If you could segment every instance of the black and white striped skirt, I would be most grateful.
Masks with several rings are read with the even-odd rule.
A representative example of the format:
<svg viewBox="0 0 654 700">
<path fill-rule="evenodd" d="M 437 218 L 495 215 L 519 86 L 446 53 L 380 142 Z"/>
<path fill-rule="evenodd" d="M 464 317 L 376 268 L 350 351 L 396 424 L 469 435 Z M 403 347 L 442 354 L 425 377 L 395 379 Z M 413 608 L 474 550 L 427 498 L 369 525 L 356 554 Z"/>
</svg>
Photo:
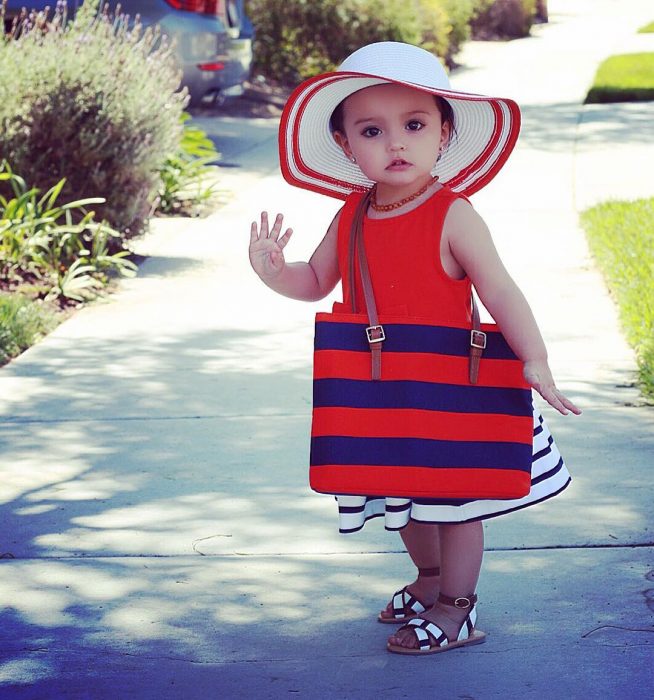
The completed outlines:
<svg viewBox="0 0 654 700">
<path fill-rule="evenodd" d="M 518 499 L 504 500 L 468 500 L 376 497 L 344 495 L 336 495 L 339 511 L 339 529 L 341 533 L 352 533 L 361 529 L 369 519 L 384 516 L 386 529 L 392 531 L 400 530 L 410 521 L 439 524 L 471 522 L 496 517 L 539 503 L 556 495 L 564 490 L 572 480 L 551 434 L 540 412 L 534 407 L 534 434 L 530 494 Z"/>
</svg>

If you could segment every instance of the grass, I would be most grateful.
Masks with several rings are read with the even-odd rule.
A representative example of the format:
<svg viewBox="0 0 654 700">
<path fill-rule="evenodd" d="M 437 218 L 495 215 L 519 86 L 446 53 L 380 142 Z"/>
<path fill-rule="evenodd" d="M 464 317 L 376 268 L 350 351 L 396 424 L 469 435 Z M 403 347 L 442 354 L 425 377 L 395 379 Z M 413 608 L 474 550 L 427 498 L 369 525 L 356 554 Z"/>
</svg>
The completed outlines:
<svg viewBox="0 0 654 700">
<path fill-rule="evenodd" d="M 654 100 L 654 53 L 640 53 L 617 55 L 609 57 L 598 67 L 593 84 L 588 92 L 585 103 L 602 103 L 644 101 Z"/>
<path fill-rule="evenodd" d="M 652 22 L 642 27 L 638 30 L 638 33 L 654 33 L 654 22 Z"/>
<path fill-rule="evenodd" d="M 602 203 L 581 213 L 581 221 L 586 232 L 591 252 L 603 274 L 610 291 L 618 305 L 620 318 L 628 341 L 634 347 L 637 357 L 641 387 L 647 401 L 654 404 L 654 198 L 631 201 L 614 201 Z"/>
<path fill-rule="evenodd" d="M 42 304 L 30 300 L 18 294 L 0 293 L 0 365 L 4 364 L 40 340 L 58 324 L 58 320 L 53 312 L 46 310 Z"/>
</svg>

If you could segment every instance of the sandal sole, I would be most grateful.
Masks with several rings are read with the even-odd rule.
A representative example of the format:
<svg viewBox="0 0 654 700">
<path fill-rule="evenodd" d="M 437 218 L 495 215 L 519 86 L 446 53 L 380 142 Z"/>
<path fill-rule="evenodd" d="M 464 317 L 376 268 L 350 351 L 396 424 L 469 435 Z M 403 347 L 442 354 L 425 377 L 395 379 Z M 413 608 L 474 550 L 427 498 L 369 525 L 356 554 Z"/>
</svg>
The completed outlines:
<svg viewBox="0 0 654 700">
<path fill-rule="evenodd" d="M 486 634 L 480 630 L 473 630 L 472 635 L 464 640 L 451 642 L 442 647 L 438 646 L 423 650 L 412 648 L 403 647 L 398 645 L 387 644 L 387 650 L 392 653 L 407 655 L 427 655 L 445 652 L 457 648 L 483 643 L 486 638 Z"/>
</svg>

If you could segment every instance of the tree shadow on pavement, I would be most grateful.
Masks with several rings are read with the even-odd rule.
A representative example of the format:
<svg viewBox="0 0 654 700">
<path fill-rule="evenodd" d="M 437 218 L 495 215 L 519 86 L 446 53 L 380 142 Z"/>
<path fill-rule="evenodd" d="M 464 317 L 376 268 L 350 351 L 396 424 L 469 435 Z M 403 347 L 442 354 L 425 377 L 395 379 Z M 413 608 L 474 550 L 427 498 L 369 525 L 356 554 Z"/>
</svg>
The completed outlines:
<svg viewBox="0 0 654 700">
<path fill-rule="evenodd" d="M 373 553 L 399 551 L 399 539 L 385 535 L 377 522 L 359 537 L 338 537 L 334 499 L 310 493 L 306 482 L 311 391 L 310 335 L 292 335 L 294 346 L 277 331 L 214 330 L 180 335 L 151 344 L 146 332 L 118 340 L 54 337 L 2 371 L 19 381 L 24 393 L 3 400 L 11 413 L 1 421 L 3 487 L 1 551 L 15 556 L 0 563 L 0 590 L 4 604 L 0 624 L 6 635 L 0 673 L 12 683 L 35 683 L 40 692 L 80 673 L 71 660 L 84 658 L 86 683 L 114 668 L 139 670 L 135 658 L 150 664 L 220 664 L 219 672 L 230 678 L 229 663 L 276 659 L 282 666 L 300 658 L 310 644 L 309 669 L 321 658 L 333 670 L 346 658 L 363 659 L 370 669 L 386 664 L 383 641 L 390 630 L 369 620 L 408 571 L 404 556 L 391 570 L 380 568 Z M 526 510 L 492 524 L 490 547 L 586 545 L 615 539 L 626 544 L 646 535 L 651 524 L 650 506 L 642 498 L 646 477 L 642 465 L 625 461 L 625 455 L 652 449 L 651 417 L 615 402 L 607 405 L 608 387 L 601 410 L 570 421 L 546 414 L 575 478 L 574 486 L 548 505 Z M 574 394 L 587 406 L 598 400 L 597 387 L 579 382 Z M 642 444 L 633 445 L 635 421 L 642 425 Z"/>
<path fill-rule="evenodd" d="M 540 105 L 529 104 L 521 106 L 522 126 L 519 142 L 519 146 L 547 152 L 570 152 L 570 142 L 576 142 L 585 149 L 599 149 L 630 143 L 651 146 L 652 134 L 653 109 L 650 103 L 583 106 L 575 103 L 544 103 Z"/>
</svg>

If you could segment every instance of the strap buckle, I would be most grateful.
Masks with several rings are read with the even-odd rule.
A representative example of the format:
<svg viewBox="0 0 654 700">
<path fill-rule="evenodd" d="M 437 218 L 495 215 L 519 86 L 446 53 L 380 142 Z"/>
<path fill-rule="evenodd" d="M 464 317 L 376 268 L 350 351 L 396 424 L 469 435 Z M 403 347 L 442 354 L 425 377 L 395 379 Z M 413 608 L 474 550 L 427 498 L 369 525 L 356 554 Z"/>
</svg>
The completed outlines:
<svg viewBox="0 0 654 700">
<path fill-rule="evenodd" d="M 469 598 L 465 597 L 459 597 L 454 600 L 454 606 L 458 609 L 466 609 L 471 608 L 472 602 Z"/>
<path fill-rule="evenodd" d="M 373 344 L 383 342 L 386 338 L 384 330 L 381 325 L 375 325 L 366 328 L 367 337 L 369 344 Z"/>
<path fill-rule="evenodd" d="M 470 343 L 471 347 L 477 348 L 482 350 L 486 348 L 487 341 L 487 337 L 485 332 L 478 330 L 473 329 L 471 332 Z"/>
</svg>

